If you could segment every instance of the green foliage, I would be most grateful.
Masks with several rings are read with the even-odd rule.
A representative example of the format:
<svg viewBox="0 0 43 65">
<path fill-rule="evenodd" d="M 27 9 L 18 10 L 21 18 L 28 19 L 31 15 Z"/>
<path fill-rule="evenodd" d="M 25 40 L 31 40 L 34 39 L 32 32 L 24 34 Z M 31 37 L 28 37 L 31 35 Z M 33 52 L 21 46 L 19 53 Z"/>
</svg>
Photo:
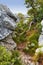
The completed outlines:
<svg viewBox="0 0 43 65">
<path fill-rule="evenodd" d="M 39 33 L 35 33 L 37 34 L 33 33 L 28 39 L 30 43 L 29 42 L 24 50 L 26 52 L 32 55 L 34 55 L 35 51 L 38 47 L 38 43 Z"/>
<path fill-rule="evenodd" d="M 7 51 L 6 48 L 5 48 L 1 46 L 0 47 L 0 65 L 10 65 L 11 56 L 11 52 Z"/>
<path fill-rule="evenodd" d="M 43 16 L 43 1 L 41 0 L 25 0 L 26 7 L 29 8 L 28 13 L 31 17 L 31 14 L 34 18 L 34 20 L 32 21 L 38 22 L 42 20 Z"/>
<path fill-rule="evenodd" d="M 28 21 L 25 25 L 23 22 L 24 21 L 19 22 L 17 25 L 17 28 L 15 30 L 15 34 L 13 38 L 15 42 L 20 43 L 26 41 L 31 43 L 29 44 L 28 42 L 26 48 L 24 50 L 25 52 L 30 54 L 34 54 L 36 49 L 38 48 L 38 40 L 41 30 L 42 27 L 41 26 L 40 22 L 38 22 L 34 25 L 31 26 L 30 30 L 29 29 L 29 25 Z M 27 36 L 26 33 L 28 30 L 31 31 L 33 33 L 31 34 Z M 33 29 L 33 32 L 32 31 Z M 35 32 L 34 33 L 34 31 L 35 31 Z"/>
<path fill-rule="evenodd" d="M 26 41 L 26 32 L 29 28 L 29 24 L 27 23 L 24 24 L 23 21 L 21 21 L 17 24 L 17 28 L 15 29 L 13 38 L 16 43 L 20 43 Z"/>
<path fill-rule="evenodd" d="M 23 22 L 24 18 L 24 15 L 22 13 L 18 13 L 19 20 L 21 21 L 22 20 Z"/>
<path fill-rule="evenodd" d="M 34 43 L 27 44 L 26 48 L 24 48 L 24 51 L 25 53 L 29 53 L 31 56 L 34 55 L 35 51 L 38 47 L 38 44 L 34 44 L 37 43 L 34 39 Z"/>
<path fill-rule="evenodd" d="M 19 51 L 16 50 L 11 52 L 12 51 L 8 51 L 5 47 L 1 46 L 0 47 L 0 65 L 22 65 L 21 60 L 19 57 L 20 55 Z"/>
<path fill-rule="evenodd" d="M 43 18 L 43 7 L 39 7 L 37 10 L 37 13 L 36 18 L 39 23 Z"/>
<path fill-rule="evenodd" d="M 20 54 L 19 51 L 15 50 L 16 51 L 12 51 L 12 59 L 13 65 L 23 65 L 21 61 L 21 58 L 19 58 Z"/>
<path fill-rule="evenodd" d="M 31 42 L 29 44 L 28 42 L 26 48 L 24 48 L 24 52 L 31 54 L 29 55 L 34 55 L 35 51 L 39 46 L 38 45 L 38 41 L 41 30 L 41 25 L 42 24 L 38 23 L 37 24 L 35 27 L 37 30 L 37 31 L 32 33 L 31 35 L 27 37 L 27 41 Z M 33 27 L 33 28 L 34 28 L 34 27 Z"/>
<path fill-rule="evenodd" d="M 33 33 L 29 38 L 30 43 L 31 42 L 35 42 L 32 40 L 34 40 L 38 41 L 39 35 L 39 33 Z"/>
<path fill-rule="evenodd" d="M 39 23 L 37 22 L 36 26 L 35 26 L 38 31 L 39 35 L 41 33 L 42 29 L 41 23 Z"/>
<path fill-rule="evenodd" d="M 30 30 L 31 28 L 31 32 L 32 30 L 36 32 L 32 32 L 33 33 L 29 36 L 28 36 L 27 40 L 31 41 L 31 43 L 34 39 L 35 40 L 38 42 L 39 34 L 40 36 L 41 30 L 42 28 L 41 23 L 37 22 L 35 26 L 33 26 L 35 25 L 31 26 Z M 33 28 L 35 29 L 32 29 Z"/>
</svg>

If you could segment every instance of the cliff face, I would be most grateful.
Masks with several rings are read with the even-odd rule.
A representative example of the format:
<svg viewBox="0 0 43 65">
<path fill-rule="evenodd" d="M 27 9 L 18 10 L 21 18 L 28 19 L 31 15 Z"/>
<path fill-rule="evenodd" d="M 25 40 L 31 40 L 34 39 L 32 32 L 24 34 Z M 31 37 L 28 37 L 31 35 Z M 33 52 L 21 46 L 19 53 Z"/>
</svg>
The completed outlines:
<svg viewBox="0 0 43 65">
<path fill-rule="evenodd" d="M 11 32 L 15 29 L 16 25 L 16 17 L 14 15 L 7 6 L 0 4 L 0 40 L 5 38 L 6 37 L 11 33 L 13 33 Z"/>
<path fill-rule="evenodd" d="M 0 40 L 1 42 L 0 43 L 1 45 L 3 45 L 3 46 L 7 46 L 7 47 L 9 46 L 10 47 L 12 46 L 13 49 L 15 47 L 15 44 L 14 41 L 12 43 L 11 40 L 9 38 L 7 40 L 4 41 L 4 43 L 2 41 L 11 34 L 10 33 L 12 33 L 13 32 L 16 26 L 16 21 L 17 20 L 13 13 L 10 10 L 7 6 L 0 4 Z M 9 39 L 9 42 L 7 40 Z M 7 43 L 5 41 L 7 41 Z M 12 38 L 10 37 L 12 39 Z M 8 43 L 8 44 L 7 44 Z M 10 46 L 11 45 L 11 46 Z"/>
</svg>

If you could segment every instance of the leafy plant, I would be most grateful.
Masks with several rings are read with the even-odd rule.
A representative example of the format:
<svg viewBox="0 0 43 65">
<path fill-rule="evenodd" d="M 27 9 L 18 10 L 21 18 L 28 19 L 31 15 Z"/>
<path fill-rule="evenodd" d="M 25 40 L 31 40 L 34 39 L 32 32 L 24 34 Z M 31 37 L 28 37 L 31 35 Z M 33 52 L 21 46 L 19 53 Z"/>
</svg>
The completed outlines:
<svg viewBox="0 0 43 65">
<path fill-rule="evenodd" d="M 29 28 L 29 24 L 27 23 L 23 23 L 23 21 L 21 21 L 17 24 L 17 28 L 15 29 L 13 38 L 16 43 L 20 43 L 26 41 L 26 32 Z"/>
<path fill-rule="evenodd" d="M 34 40 L 35 41 L 34 43 L 26 44 L 28 45 L 24 48 L 23 52 L 24 51 L 26 53 L 30 54 L 31 56 L 34 55 L 35 51 L 38 47 L 38 44 L 35 44 L 35 43 L 36 42 L 37 43 L 36 41 Z"/>
<path fill-rule="evenodd" d="M 28 11 L 28 16 L 29 14 L 31 18 L 31 14 L 33 16 L 33 20 L 34 22 L 38 22 L 42 20 L 43 16 L 43 1 L 41 0 L 25 0 L 26 7 L 29 8 Z"/>
<path fill-rule="evenodd" d="M 11 52 L 7 51 L 6 48 L 5 48 L 2 46 L 0 46 L 0 65 L 10 65 L 11 55 L 12 55 Z"/>
<path fill-rule="evenodd" d="M 36 31 L 38 32 L 33 32 L 29 37 L 28 35 L 27 40 L 31 43 L 27 43 L 26 49 L 25 47 L 24 50 L 25 52 L 31 54 L 29 55 L 34 55 L 35 51 L 39 46 L 38 45 L 38 40 L 40 33 L 41 32 Z"/>
<path fill-rule="evenodd" d="M 20 58 L 19 59 L 20 54 L 19 51 L 15 50 L 13 51 L 8 51 L 5 47 L 1 46 L 0 47 L 0 65 L 23 65 Z"/>
<path fill-rule="evenodd" d="M 12 58 L 11 56 L 12 60 L 11 60 L 13 63 L 13 65 L 23 65 L 21 61 L 20 54 L 18 50 L 14 50 L 16 51 L 12 51 Z"/>
</svg>

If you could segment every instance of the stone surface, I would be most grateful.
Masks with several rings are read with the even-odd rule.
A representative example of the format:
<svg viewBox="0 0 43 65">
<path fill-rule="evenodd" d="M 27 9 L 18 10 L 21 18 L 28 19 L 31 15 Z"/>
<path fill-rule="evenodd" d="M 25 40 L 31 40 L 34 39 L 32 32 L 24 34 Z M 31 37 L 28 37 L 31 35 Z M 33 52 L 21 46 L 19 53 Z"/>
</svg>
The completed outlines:
<svg viewBox="0 0 43 65">
<path fill-rule="evenodd" d="M 9 8 L 5 7 L 7 6 L 1 5 L 0 6 L 0 40 L 5 38 L 6 37 L 11 33 L 12 33 L 12 30 L 14 30 L 16 26 L 16 21 L 10 16 L 13 15 L 11 16 L 15 16 L 10 12 Z M 9 13 L 10 15 L 8 15 Z M 16 17 L 14 17 L 14 18 L 15 18 Z"/>
<path fill-rule="evenodd" d="M 21 56 L 22 62 L 24 65 L 39 65 L 38 62 L 34 62 L 32 59 L 32 57 L 28 55 L 29 56 L 25 55 L 22 54 Z"/>
<path fill-rule="evenodd" d="M 42 27 L 42 31 L 40 36 L 39 37 L 39 41 L 38 39 L 39 43 L 39 46 L 43 46 L 43 19 L 41 22 Z"/>
<path fill-rule="evenodd" d="M 17 20 L 15 16 L 14 15 L 7 6 L 0 4 L 0 45 L 6 46 L 6 48 L 10 49 L 10 50 L 16 47 L 16 43 L 13 41 L 11 36 L 9 35 L 12 33 L 16 27 L 16 20 Z M 9 37 L 10 36 L 10 39 Z"/>
<path fill-rule="evenodd" d="M 0 42 L 0 45 L 4 46 L 9 50 L 17 49 L 16 48 L 16 44 L 13 40 L 11 35 L 10 35 L 4 39 Z"/>
</svg>

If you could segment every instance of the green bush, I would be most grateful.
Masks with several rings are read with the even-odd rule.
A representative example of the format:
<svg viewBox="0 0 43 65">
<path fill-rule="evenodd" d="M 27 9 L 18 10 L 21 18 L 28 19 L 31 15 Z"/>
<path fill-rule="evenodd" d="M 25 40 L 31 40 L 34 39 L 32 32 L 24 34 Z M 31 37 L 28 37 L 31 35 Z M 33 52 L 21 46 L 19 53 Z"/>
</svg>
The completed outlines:
<svg viewBox="0 0 43 65">
<path fill-rule="evenodd" d="M 39 33 L 33 33 L 29 38 L 30 43 L 31 42 L 34 42 L 35 39 L 38 43 Z"/>
<path fill-rule="evenodd" d="M 37 22 L 36 28 L 38 31 L 39 34 L 42 30 L 42 27 L 40 22 Z"/>
<path fill-rule="evenodd" d="M 12 51 L 12 56 L 11 59 L 12 57 L 11 63 L 12 61 L 13 65 L 23 65 L 21 61 L 21 58 L 19 58 L 20 54 L 18 50 L 14 50 L 16 51 Z"/>
<path fill-rule="evenodd" d="M 28 44 L 27 45 L 24 49 L 23 51 L 26 53 L 29 53 L 30 55 L 34 55 L 35 51 L 38 47 L 38 44 L 32 43 Z M 36 41 L 35 40 L 35 42 L 36 42 Z"/>
<path fill-rule="evenodd" d="M 35 51 L 38 47 L 38 39 L 40 34 L 38 32 L 36 33 L 37 32 L 33 33 L 28 37 L 28 41 L 31 43 L 27 43 L 27 45 L 25 49 L 24 50 L 25 52 L 30 54 L 33 55 L 34 55 Z"/>
<path fill-rule="evenodd" d="M 19 58 L 20 54 L 19 51 L 16 50 L 12 51 L 8 51 L 5 47 L 1 46 L 0 47 L 0 65 L 22 65 L 21 59 Z"/>
<path fill-rule="evenodd" d="M 13 39 L 16 43 L 20 43 L 26 41 L 26 32 L 29 28 L 29 27 L 28 23 L 25 23 L 24 25 L 23 21 L 20 21 L 17 25 L 17 26 L 14 32 Z"/>
<path fill-rule="evenodd" d="M 11 55 L 12 55 L 11 52 L 10 52 L 7 50 L 5 50 L 7 49 L 2 46 L 0 46 L 0 65 L 10 65 Z"/>
</svg>

